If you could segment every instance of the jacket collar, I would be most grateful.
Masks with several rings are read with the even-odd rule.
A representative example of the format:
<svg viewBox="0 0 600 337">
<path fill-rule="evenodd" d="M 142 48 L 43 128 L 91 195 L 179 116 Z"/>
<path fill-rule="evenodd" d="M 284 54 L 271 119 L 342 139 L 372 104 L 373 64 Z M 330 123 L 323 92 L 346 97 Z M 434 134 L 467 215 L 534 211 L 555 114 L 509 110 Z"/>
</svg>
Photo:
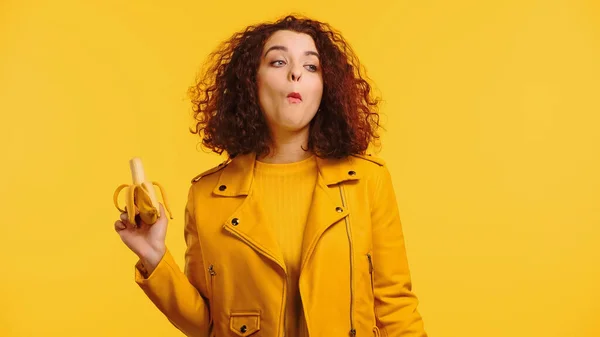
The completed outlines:
<svg viewBox="0 0 600 337">
<path fill-rule="evenodd" d="M 223 171 L 216 186 L 214 187 L 213 192 L 217 195 L 235 197 L 233 196 L 248 195 L 252 186 L 256 156 L 255 152 L 247 154 L 239 155 L 227 161 L 224 165 Z M 355 162 L 351 156 L 340 159 L 328 159 L 316 157 L 318 171 L 323 181 L 327 186 L 350 180 L 358 180 L 361 176 L 361 172 L 355 169 Z"/>
</svg>

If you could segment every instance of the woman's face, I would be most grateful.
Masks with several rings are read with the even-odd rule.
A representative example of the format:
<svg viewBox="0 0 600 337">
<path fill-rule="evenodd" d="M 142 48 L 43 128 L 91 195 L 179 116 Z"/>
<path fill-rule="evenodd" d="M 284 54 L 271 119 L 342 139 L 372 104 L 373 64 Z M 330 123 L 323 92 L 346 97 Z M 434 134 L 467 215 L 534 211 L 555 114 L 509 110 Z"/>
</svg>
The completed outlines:
<svg viewBox="0 0 600 337">
<path fill-rule="evenodd" d="M 286 30 L 281 30 L 272 34 L 265 44 L 261 57 L 261 61 L 257 75 L 257 79 L 259 103 L 271 130 L 277 134 L 281 132 L 288 133 L 294 133 L 306 129 L 318 110 L 322 98 L 323 86 L 322 74 L 318 54 L 313 40 L 309 35 Z"/>
</svg>

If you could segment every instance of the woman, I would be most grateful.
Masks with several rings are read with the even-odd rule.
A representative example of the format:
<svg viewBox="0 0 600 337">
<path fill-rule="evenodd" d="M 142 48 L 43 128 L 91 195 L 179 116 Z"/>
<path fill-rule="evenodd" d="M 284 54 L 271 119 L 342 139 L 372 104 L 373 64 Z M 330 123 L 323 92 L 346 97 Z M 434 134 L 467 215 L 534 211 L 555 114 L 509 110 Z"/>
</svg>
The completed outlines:
<svg viewBox="0 0 600 337">
<path fill-rule="evenodd" d="M 400 219 L 390 175 L 384 161 L 364 154 L 372 140 L 377 138 L 377 100 L 371 97 L 370 86 L 361 76 L 359 62 L 341 36 L 325 23 L 289 16 L 277 22 L 252 26 L 233 36 L 212 55 L 212 65 L 191 92 L 197 124 L 192 132 L 201 135 L 204 146 L 219 154 L 225 152 L 230 156 L 224 163 L 197 176 L 192 180 L 185 210 L 185 237 L 187 246 L 184 272 L 180 270 L 165 244 L 167 220 L 164 215 L 152 227 L 143 223 L 139 229 L 126 222 L 126 213 L 114 225 L 122 240 L 139 258 L 135 271 L 135 280 L 151 300 L 178 329 L 188 336 L 421 336 L 426 336 L 411 283 Z"/>
</svg>

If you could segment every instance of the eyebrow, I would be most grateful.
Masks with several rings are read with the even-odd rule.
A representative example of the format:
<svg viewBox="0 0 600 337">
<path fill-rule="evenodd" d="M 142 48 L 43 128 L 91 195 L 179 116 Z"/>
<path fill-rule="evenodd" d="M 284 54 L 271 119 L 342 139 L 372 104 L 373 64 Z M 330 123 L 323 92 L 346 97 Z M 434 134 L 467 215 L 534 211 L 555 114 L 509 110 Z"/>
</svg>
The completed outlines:
<svg viewBox="0 0 600 337">
<path fill-rule="evenodd" d="M 271 47 L 264 53 L 264 58 L 270 51 L 275 50 L 279 50 L 283 51 L 288 52 L 288 48 L 284 46 L 279 45 L 275 45 Z M 309 55 L 313 55 L 319 58 L 319 54 L 317 52 L 313 51 L 306 51 L 304 54 L 308 56 Z"/>
</svg>

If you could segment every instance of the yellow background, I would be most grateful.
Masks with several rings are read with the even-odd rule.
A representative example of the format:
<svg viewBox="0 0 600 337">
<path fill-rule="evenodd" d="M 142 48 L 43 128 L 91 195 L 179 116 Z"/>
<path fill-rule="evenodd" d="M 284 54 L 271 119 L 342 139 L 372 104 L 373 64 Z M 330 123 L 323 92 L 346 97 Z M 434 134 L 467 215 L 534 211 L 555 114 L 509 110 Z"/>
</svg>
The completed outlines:
<svg viewBox="0 0 600 337">
<path fill-rule="evenodd" d="M 386 128 L 381 155 L 389 163 L 402 212 L 410 262 L 427 329 L 432 337 L 600 336 L 600 19 L 600 5 L 596 0 L 512 1 L 304 1 L 292 8 L 287 1 L 92 1 L 0 1 L 0 168 L 1 217 L 0 224 L 0 336 L 180 336 L 132 280 L 135 257 L 122 243 L 112 227 L 119 214 L 112 204 L 112 193 L 118 184 L 130 182 L 128 159 L 141 155 L 149 178 L 164 184 L 176 219 L 170 222 L 167 243 L 183 265 L 183 209 L 190 178 L 223 160 L 196 147 L 199 139 L 186 130 L 193 123 L 186 91 L 205 57 L 216 44 L 247 25 L 295 11 L 332 23 L 352 44 L 385 100 L 382 111 Z"/>
</svg>

